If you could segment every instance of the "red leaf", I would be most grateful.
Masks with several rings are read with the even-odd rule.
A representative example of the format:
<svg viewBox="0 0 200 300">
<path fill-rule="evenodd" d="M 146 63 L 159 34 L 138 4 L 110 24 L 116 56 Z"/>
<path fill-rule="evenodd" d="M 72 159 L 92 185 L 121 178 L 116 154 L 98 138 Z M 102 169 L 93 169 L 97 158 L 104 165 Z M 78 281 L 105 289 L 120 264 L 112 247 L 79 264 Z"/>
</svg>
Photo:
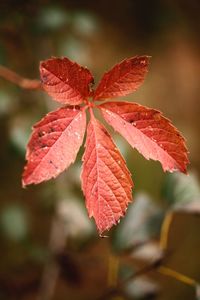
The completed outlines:
<svg viewBox="0 0 200 300">
<path fill-rule="evenodd" d="M 121 102 L 107 102 L 107 103 L 100 105 L 101 110 L 106 121 L 128 141 L 132 147 L 137 149 L 146 159 L 151 159 L 160 161 L 165 172 L 166 171 L 174 171 L 179 170 L 184 173 L 186 173 L 186 167 L 188 163 L 188 153 L 186 148 L 184 139 L 177 130 L 159 111 L 142 106 L 135 103 Z"/>
<path fill-rule="evenodd" d="M 98 100 L 120 96 L 123 96 L 135 91 L 136 91 L 143 82 L 146 74 L 148 70 L 149 58 L 148 56 L 137 56 L 132 58 L 126 59 L 114 66 L 111 70 L 104 74 L 94 94 L 94 100 Z"/>
<path fill-rule="evenodd" d="M 133 185 L 130 174 L 127 168 L 124 160 L 112 140 L 109 134 L 103 126 L 93 116 L 88 126 L 87 132 L 86 147 L 83 159 L 82 182 L 82 187 L 86 200 L 86 204 L 89 215 L 89 217 L 94 217 L 98 229 L 101 235 L 105 230 L 109 230 L 113 224 L 116 224 L 120 217 L 123 216 L 132 197 L 131 193 L 131 189 Z"/>
<path fill-rule="evenodd" d="M 87 68 L 84 68 L 76 63 L 71 61 L 66 57 L 61 59 L 59 58 L 52 58 L 48 60 L 41 62 L 40 67 L 40 72 L 44 90 L 57 101 L 63 104 L 67 104 L 74 105 L 82 103 L 89 95 L 90 89 L 89 84 L 93 83 L 93 76 Z"/>
<path fill-rule="evenodd" d="M 56 176 L 66 169 L 75 159 L 83 140 L 86 124 L 86 117 L 85 112 L 78 107 L 70 108 L 72 107 L 64 107 L 46 115 L 43 119 L 34 126 L 33 132 L 27 148 L 26 158 L 28 161 L 23 174 L 23 186 L 34 183 L 36 184 Z"/>
</svg>

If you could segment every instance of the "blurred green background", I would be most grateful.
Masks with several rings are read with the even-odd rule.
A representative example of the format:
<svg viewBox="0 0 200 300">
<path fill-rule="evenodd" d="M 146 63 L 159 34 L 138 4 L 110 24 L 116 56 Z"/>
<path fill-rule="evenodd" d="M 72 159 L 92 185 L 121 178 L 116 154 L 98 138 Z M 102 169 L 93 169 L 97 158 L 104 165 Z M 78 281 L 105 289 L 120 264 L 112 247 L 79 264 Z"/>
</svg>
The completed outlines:
<svg viewBox="0 0 200 300">
<path fill-rule="evenodd" d="M 49 1 L 45 0 L 31 1 L 1 1 L 0 3 L 0 64 L 7 67 L 28 78 L 39 79 L 39 62 L 52 56 L 65 56 L 89 68 L 93 73 L 97 82 L 105 71 L 124 58 L 144 54 L 152 56 L 149 74 L 141 88 L 125 99 L 159 109 L 173 122 L 186 138 L 190 154 L 189 176 L 178 174 L 164 174 L 158 162 L 147 161 L 136 152 L 121 138 L 113 133 L 115 141 L 125 157 L 135 185 L 134 194 L 135 204 L 131 204 L 123 221 L 109 232 L 109 238 L 102 239 L 98 237 L 93 221 L 88 218 L 80 185 L 81 158 L 83 153 L 83 146 L 79 153 L 75 164 L 55 180 L 25 189 L 21 188 L 21 175 L 25 161 L 25 149 L 31 130 L 31 126 L 49 111 L 57 107 L 50 97 L 40 91 L 23 90 L 0 77 L 0 126 L 1 134 L 0 157 L 1 168 L 0 177 L 0 238 L 1 242 L 0 281 L 0 299 L 35 299 L 40 300 L 61 299 L 111 299 L 115 300 L 130 299 L 188 300 L 199 299 L 200 265 L 200 188 L 199 184 L 200 164 L 200 143 L 199 139 L 200 123 L 200 107 L 199 103 L 200 87 L 200 23 L 199 19 L 200 5 L 199 0 L 168 0 L 78 1 Z M 165 267 L 165 273 L 158 267 L 136 278 L 137 270 L 161 257 L 159 240 L 166 253 L 162 262 Z M 177 275 L 167 276 L 166 267 L 190 278 L 190 282 L 184 279 L 177 280 Z"/>
</svg>

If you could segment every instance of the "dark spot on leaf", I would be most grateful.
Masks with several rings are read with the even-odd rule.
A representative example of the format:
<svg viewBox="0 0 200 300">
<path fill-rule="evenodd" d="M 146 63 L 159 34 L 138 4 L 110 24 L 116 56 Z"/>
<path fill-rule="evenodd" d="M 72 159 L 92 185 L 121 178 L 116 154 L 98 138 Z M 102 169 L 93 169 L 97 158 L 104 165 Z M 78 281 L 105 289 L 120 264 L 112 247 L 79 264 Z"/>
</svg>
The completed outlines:
<svg viewBox="0 0 200 300">
<path fill-rule="evenodd" d="M 127 121 L 127 122 L 132 123 L 136 122 L 135 121 L 135 119 L 131 118 L 128 120 Z"/>
<path fill-rule="evenodd" d="M 54 164 L 52 160 L 49 160 L 48 162 L 53 165 L 55 169 L 58 169 L 58 167 Z"/>
<path fill-rule="evenodd" d="M 44 148 L 48 146 L 45 144 L 41 144 L 41 148 Z"/>
<path fill-rule="evenodd" d="M 38 131 L 38 137 L 42 137 L 43 135 L 42 131 Z"/>
</svg>

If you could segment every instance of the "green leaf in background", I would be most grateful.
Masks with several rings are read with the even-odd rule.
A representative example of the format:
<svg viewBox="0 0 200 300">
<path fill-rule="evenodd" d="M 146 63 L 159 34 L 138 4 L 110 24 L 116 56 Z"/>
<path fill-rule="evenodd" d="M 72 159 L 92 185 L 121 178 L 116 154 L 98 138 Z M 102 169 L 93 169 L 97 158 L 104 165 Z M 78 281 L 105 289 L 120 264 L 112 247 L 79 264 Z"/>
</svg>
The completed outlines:
<svg viewBox="0 0 200 300">
<path fill-rule="evenodd" d="M 12 94 L 7 90 L 0 89 L 0 117 L 6 114 L 9 114 L 13 109 L 16 105 L 16 98 L 14 101 Z"/>
<path fill-rule="evenodd" d="M 167 204 L 171 207 L 169 208 L 175 209 L 190 208 L 192 204 L 192 202 L 194 202 L 199 206 L 198 209 L 200 209 L 200 187 L 197 176 L 196 177 L 195 173 L 190 173 L 188 176 L 180 173 L 176 173 L 172 174 L 168 174 L 166 177 L 165 183 L 164 184 L 162 193 L 163 197 L 167 202 Z"/>
<path fill-rule="evenodd" d="M 61 7 L 57 6 L 49 6 L 42 8 L 42 10 L 40 12 L 36 21 L 39 30 L 57 30 L 62 27 L 65 26 L 71 22 L 71 15 L 65 10 Z"/>
<path fill-rule="evenodd" d="M 89 48 L 86 42 L 81 40 L 82 39 L 77 38 L 71 34 L 72 35 L 68 35 L 65 40 L 63 40 L 59 43 L 58 50 L 58 55 L 61 56 L 66 56 L 71 58 L 71 60 L 76 61 L 77 61 L 81 64 L 85 65 L 88 61 L 90 56 L 89 55 Z"/>
<path fill-rule="evenodd" d="M 93 15 L 83 11 L 79 11 L 74 14 L 73 23 L 73 27 L 75 31 L 76 32 L 87 37 L 88 36 L 90 36 L 95 35 L 98 29 L 98 24 L 97 20 Z"/>
<path fill-rule="evenodd" d="M 64 232 L 65 230 L 66 237 L 70 237 L 78 239 L 82 239 L 86 238 L 94 233 L 94 228 L 93 224 L 88 218 L 86 211 L 83 206 L 77 199 L 73 198 L 74 199 L 67 199 L 61 200 L 58 202 L 57 209 L 57 213 L 58 217 L 61 221 L 64 227 Z"/>
<path fill-rule="evenodd" d="M 116 249 L 121 250 L 135 246 L 148 240 L 158 235 L 159 233 L 161 223 L 163 215 L 162 210 L 145 194 L 137 194 L 132 204 L 130 204 L 126 216 L 118 227 L 115 232 L 114 243 Z"/>
<path fill-rule="evenodd" d="M 26 146 L 27 143 L 29 138 L 30 132 L 30 125 L 32 120 L 31 120 L 30 116 L 16 116 L 14 119 L 13 117 L 9 127 L 10 139 L 11 143 L 15 146 L 17 150 L 24 154 Z"/>
<path fill-rule="evenodd" d="M 15 205 L 11 205 L 6 207 L 1 211 L 0 217 L 0 221 L 1 229 L 6 238 L 7 238 L 14 241 L 18 241 L 22 240 L 27 236 L 28 230 L 27 216 L 23 208 L 19 206 Z"/>
</svg>

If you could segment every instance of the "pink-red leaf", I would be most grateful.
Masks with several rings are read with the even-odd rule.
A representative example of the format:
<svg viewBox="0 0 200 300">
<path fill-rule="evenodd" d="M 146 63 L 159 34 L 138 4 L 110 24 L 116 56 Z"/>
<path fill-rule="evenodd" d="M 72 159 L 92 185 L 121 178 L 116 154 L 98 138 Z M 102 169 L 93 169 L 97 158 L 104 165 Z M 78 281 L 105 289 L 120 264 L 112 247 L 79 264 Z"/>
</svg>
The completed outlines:
<svg viewBox="0 0 200 300">
<path fill-rule="evenodd" d="M 89 96 L 90 90 L 90 85 L 93 81 L 93 77 L 89 70 L 81 66 L 65 57 L 66 58 L 52 58 L 47 60 L 40 63 L 40 73 L 43 86 L 44 90 L 57 101 L 63 104 L 77 105 L 81 103 Z"/>
<path fill-rule="evenodd" d="M 132 58 L 126 59 L 114 66 L 111 70 L 104 74 L 94 94 L 94 100 L 98 100 L 116 97 L 119 96 L 123 96 L 135 91 L 136 91 L 143 82 L 146 74 L 148 70 L 149 58 L 148 56 L 137 56 Z"/>
<path fill-rule="evenodd" d="M 75 159 L 83 140 L 86 124 L 86 117 L 85 112 L 78 107 L 64 107 L 46 115 L 43 119 L 34 126 L 32 135 L 28 144 L 27 149 L 26 158 L 28 162 L 24 170 L 23 177 L 23 187 L 32 183 L 36 184 L 49 179 L 55 177 L 67 168 Z"/>
<path fill-rule="evenodd" d="M 87 132 L 86 147 L 83 159 L 82 180 L 82 187 L 86 200 L 86 204 L 89 215 L 89 217 L 94 217 L 98 229 L 101 235 L 105 230 L 109 230 L 113 224 L 116 224 L 120 217 L 123 216 L 132 197 L 131 192 L 133 185 L 130 174 L 127 168 L 124 160 L 112 140 L 109 134 L 103 126 L 93 116 L 88 126 Z"/>
<path fill-rule="evenodd" d="M 188 162 L 188 153 L 186 148 L 184 139 L 177 130 L 159 111 L 142 106 L 135 103 L 121 102 L 108 102 L 99 106 L 106 121 L 128 141 L 132 147 L 137 149 L 146 159 L 151 159 L 160 161 L 165 172 L 166 171 L 174 171 L 178 170 L 186 174 L 186 169 Z"/>
</svg>

